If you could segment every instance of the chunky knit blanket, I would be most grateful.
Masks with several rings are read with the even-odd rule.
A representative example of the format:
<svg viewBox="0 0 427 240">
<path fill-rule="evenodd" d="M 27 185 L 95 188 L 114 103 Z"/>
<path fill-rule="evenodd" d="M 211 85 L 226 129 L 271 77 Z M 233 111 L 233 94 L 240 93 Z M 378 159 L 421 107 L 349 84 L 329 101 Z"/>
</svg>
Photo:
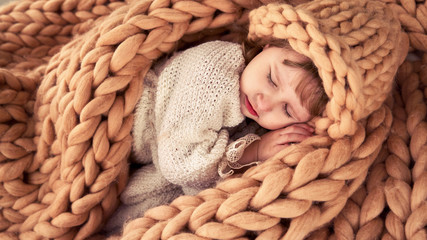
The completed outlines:
<svg viewBox="0 0 427 240">
<path fill-rule="evenodd" d="M 129 156 L 132 139 L 133 110 L 141 94 L 143 78 L 154 60 L 171 51 L 213 39 L 239 41 L 245 36 L 235 29 L 247 28 L 250 18 L 249 37 L 259 41 L 270 37 L 287 39 L 295 50 L 311 58 L 317 66 L 330 100 L 323 116 L 316 120 L 317 135 L 286 149 L 267 161 L 194 196 L 181 196 L 170 204 L 148 210 L 145 215 L 126 224 L 120 239 L 396 239 L 427 239 L 427 2 L 415 0 L 350 1 L 322 0 L 297 5 L 303 0 L 264 6 L 270 0 L 172 0 L 22 0 L 0 7 L 0 239 L 73 239 L 104 238 L 99 231 L 119 203 L 117 198 L 126 185 L 129 174 Z"/>
</svg>

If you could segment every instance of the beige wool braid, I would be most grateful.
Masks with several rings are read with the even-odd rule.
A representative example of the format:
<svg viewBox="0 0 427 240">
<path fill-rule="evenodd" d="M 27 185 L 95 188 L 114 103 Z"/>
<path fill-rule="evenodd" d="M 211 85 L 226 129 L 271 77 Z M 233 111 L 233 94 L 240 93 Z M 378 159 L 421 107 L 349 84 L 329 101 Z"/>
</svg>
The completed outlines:
<svg viewBox="0 0 427 240">
<path fill-rule="evenodd" d="M 352 180 L 347 189 L 343 186 L 329 184 L 323 189 L 312 181 L 303 188 L 291 191 L 315 178 L 317 174 L 329 164 L 320 163 L 318 172 L 313 165 L 315 152 L 319 156 L 320 141 L 315 143 L 316 151 L 313 147 L 308 155 L 299 151 L 295 160 L 285 153 L 292 154 L 289 148 L 277 156 L 286 167 L 282 166 L 278 160 L 276 168 L 272 168 L 273 160 L 258 167 L 249 170 L 240 178 L 227 181 L 217 186 L 215 190 L 210 189 L 199 194 L 196 199 L 178 198 L 169 206 L 164 206 L 148 211 L 143 218 L 131 222 L 124 230 L 123 239 L 145 238 L 164 239 L 174 236 L 178 239 L 203 238 L 226 239 L 243 237 L 247 231 L 261 232 L 257 239 L 304 239 L 308 233 L 332 220 L 345 204 L 344 212 L 351 207 L 352 200 L 361 206 L 357 216 L 339 215 L 345 220 L 340 222 L 336 217 L 336 233 L 330 233 L 327 227 L 313 233 L 309 238 L 315 239 L 334 234 L 338 237 L 343 237 L 343 229 L 339 228 L 341 222 L 345 222 L 347 216 L 357 220 L 350 228 L 347 238 L 372 239 L 390 236 L 383 232 L 383 221 L 377 217 L 383 212 L 386 201 L 392 209 L 400 207 L 402 194 L 394 188 L 400 184 L 388 179 L 384 184 L 380 184 L 382 174 L 378 174 L 381 164 L 387 155 L 387 147 L 391 148 L 390 152 L 404 154 L 405 150 L 401 150 L 392 136 L 384 147 L 381 138 L 385 139 L 390 131 L 392 113 L 386 105 L 380 107 L 374 102 L 379 99 L 378 103 L 384 101 L 388 94 L 378 96 L 368 92 L 361 105 L 356 107 L 362 108 L 367 105 L 373 108 L 361 109 L 361 116 L 353 116 L 355 121 L 367 115 L 371 114 L 366 123 L 362 127 L 346 133 L 354 134 L 352 138 L 337 139 L 331 145 L 324 139 L 325 148 L 330 148 L 328 158 L 331 162 L 335 160 L 348 161 L 348 156 L 352 155 L 352 162 L 335 171 L 329 178 Z M 367 65 L 365 79 L 369 80 L 369 70 L 373 64 L 389 64 L 386 59 L 384 63 L 369 59 L 361 59 L 357 64 L 362 67 Z M 417 234 L 425 239 L 425 216 L 418 214 Z M 360 88 L 384 89 L 384 86 L 373 86 L 369 81 Z M 288 227 L 282 226 L 277 218 L 292 219 Z M 368 168 L 374 161 L 378 163 L 366 179 Z M 323 205 L 313 206 L 309 200 L 326 201 Z M 340 133 L 334 134 L 334 129 L 329 129 L 328 134 L 335 138 L 341 138 Z M 372 43 L 367 51 L 378 51 L 379 46 Z M 299 176 L 312 178 L 308 180 L 295 178 L 299 169 L 303 173 Z M 276 199 L 279 193 L 287 194 L 287 199 Z M 291 41 L 291 45 L 302 52 L 297 43 Z M 353 196 L 346 205 L 346 194 Z M 425 202 L 426 195 L 422 193 L 419 199 Z M 358 188 L 365 179 L 367 187 Z M 269 21 L 267 13 L 260 21 Z M 295 173 L 287 167 L 296 165 Z M 263 174 L 258 172 L 264 167 L 268 169 Z M 409 198 L 407 193 L 403 198 L 407 203 Z M 364 154 L 364 158 L 357 160 L 357 156 Z M 196 234 L 181 233 L 189 230 Z M 342 156 L 333 155 L 333 150 Z M 413 234 L 408 234 L 407 238 L 411 239 Z M 304 36 L 303 32 L 294 36 Z M 249 182 L 250 178 L 259 182 Z M 280 28 L 280 33 L 287 32 Z M 331 119 L 341 114 L 332 115 Z M 328 199 L 320 194 L 328 195 Z M 262 175 L 257 180 L 257 174 Z M 395 59 L 399 56 L 390 56 Z M 344 149 L 348 149 L 347 155 Z"/>
<path fill-rule="evenodd" d="M 212 39 L 222 37 L 223 27 L 232 23 L 245 24 L 247 20 L 247 9 L 258 7 L 260 2 L 234 1 L 137 1 L 133 2 L 85 1 L 19 1 L 1 8 L 0 61 L 2 69 L 0 73 L 0 162 L 1 194 L 0 237 L 7 239 L 35 239 L 44 238 L 81 239 L 93 235 L 98 230 L 102 220 L 114 210 L 118 193 L 122 190 L 127 178 L 127 154 L 130 150 L 132 111 L 141 89 L 141 78 L 150 66 L 151 60 L 172 49 L 178 40 L 199 41 L 200 35 L 209 34 Z M 169 205 L 150 209 L 145 216 L 126 224 L 122 239 L 150 238 L 201 239 L 248 238 L 247 233 L 258 232 L 258 239 L 324 239 L 328 237 L 366 239 L 426 239 L 426 130 L 426 24 L 426 2 L 406 1 L 386 1 L 397 14 L 411 44 L 411 51 L 421 51 L 423 60 L 415 62 L 405 62 L 399 70 L 398 88 L 384 106 L 373 106 L 367 120 L 358 120 L 359 116 L 350 116 L 346 113 L 332 111 L 316 126 L 318 130 L 327 130 L 331 137 L 319 136 L 287 149 L 265 163 L 196 196 L 182 196 Z M 352 129 L 350 136 L 341 138 L 340 124 L 334 125 L 334 119 L 347 120 Z M 292 15 L 304 20 L 304 13 L 296 12 Z"/>
<path fill-rule="evenodd" d="M 394 46 L 393 41 L 400 41 L 399 24 L 395 19 L 390 17 L 393 13 L 388 8 L 384 9 L 381 5 L 374 2 L 365 3 L 363 8 L 357 6 L 359 1 L 345 1 L 338 6 L 334 1 L 318 1 L 314 4 L 310 4 L 306 7 L 294 10 L 291 6 L 271 5 L 260 8 L 252 17 L 249 38 L 258 41 L 264 38 L 287 38 L 294 49 L 314 60 L 318 66 L 325 90 L 330 99 L 326 111 L 328 118 L 318 122 L 318 128 L 328 128 L 328 134 L 333 138 L 340 138 L 346 135 L 353 135 L 357 129 L 356 122 L 365 117 L 378 108 L 384 101 L 392 85 L 390 75 L 394 74 L 395 68 L 389 66 L 395 63 L 394 59 L 398 58 L 399 51 L 390 51 Z M 331 4 L 330 10 L 312 15 L 306 12 L 320 7 L 324 8 Z M 343 37 L 342 41 L 328 33 L 334 32 Z M 329 52 L 323 50 L 325 46 L 330 48 Z M 385 18 L 369 16 L 377 14 Z M 322 19 L 326 19 L 330 22 L 322 23 Z M 368 13 L 362 11 L 365 9 L 371 9 Z M 360 74 L 362 75 L 362 79 L 358 79 Z"/>
<path fill-rule="evenodd" d="M 1 122 L 0 165 L 1 191 L 0 239 L 37 239 L 41 238 L 84 239 L 94 234 L 117 206 L 117 196 L 127 182 L 127 156 L 130 150 L 132 118 L 132 111 L 142 89 L 142 77 L 151 65 L 151 60 L 172 49 L 177 41 L 186 33 L 189 40 L 197 38 L 200 31 L 219 28 L 235 21 L 247 22 L 247 13 L 235 3 L 223 1 L 212 1 L 204 5 L 194 2 L 174 3 L 175 9 L 169 7 L 170 1 L 95 1 L 50 1 L 17 1 L 1 8 L 0 54 L 1 58 Z M 251 9 L 263 4 L 255 1 L 246 4 L 243 0 L 243 5 Z M 218 8 L 223 13 L 214 15 Z M 193 14 L 197 19 L 192 22 Z"/>
</svg>

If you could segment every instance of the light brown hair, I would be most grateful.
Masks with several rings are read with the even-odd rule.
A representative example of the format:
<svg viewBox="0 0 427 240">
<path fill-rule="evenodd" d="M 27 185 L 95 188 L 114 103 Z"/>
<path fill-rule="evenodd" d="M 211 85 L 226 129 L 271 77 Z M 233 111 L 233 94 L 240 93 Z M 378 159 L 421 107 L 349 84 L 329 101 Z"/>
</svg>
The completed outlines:
<svg viewBox="0 0 427 240">
<path fill-rule="evenodd" d="M 302 104 L 309 112 L 312 117 L 318 116 L 322 114 L 328 101 L 328 97 L 325 92 L 323 86 L 322 81 L 318 73 L 317 68 L 312 61 L 296 62 L 285 59 L 283 63 L 288 66 L 304 69 L 307 74 L 302 75 L 301 81 L 298 84 L 295 89 L 296 94 L 300 96 L 300 100 Z M 248 40 L 246 40 L 242 43 L 244 56 L 246 65 L 258 54 L 262 51 L 264 46 L 268 45 L 288 49 L 295 52 L 286 40 L 278 39 L 271 39 L 262 41 L 255 42 Z"/>
</svg>

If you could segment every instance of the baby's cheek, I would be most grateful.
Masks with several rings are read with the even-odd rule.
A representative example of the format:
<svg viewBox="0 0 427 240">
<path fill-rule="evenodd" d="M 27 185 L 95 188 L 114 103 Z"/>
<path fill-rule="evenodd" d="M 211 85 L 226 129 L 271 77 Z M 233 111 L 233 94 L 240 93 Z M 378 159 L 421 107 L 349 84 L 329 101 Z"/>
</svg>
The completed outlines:
<svg viewBox="0 0 427 240">
<path fill-rule="evenodd" d="M 271 130 L 276 130 L 285 127 L 285 125 L 283 124 L 278 123 L 273 120 L 263 119 L 257 119 L 259 120 L 255 120 L 259 125 L 266 129 Z"/>
</svg>

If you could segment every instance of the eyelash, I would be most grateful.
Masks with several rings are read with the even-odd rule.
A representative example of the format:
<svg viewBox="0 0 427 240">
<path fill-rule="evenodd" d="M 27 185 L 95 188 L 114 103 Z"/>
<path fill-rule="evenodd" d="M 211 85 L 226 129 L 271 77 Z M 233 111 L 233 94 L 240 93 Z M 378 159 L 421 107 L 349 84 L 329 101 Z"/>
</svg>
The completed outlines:
<svg viewBox="0 0 427 240">
<path fill-rule="evenodd" d="M 283 108 L 284 110 L 285 115 L 286 115 L 291 118 L 292 117 L 289 112 L 288 109 L 288 104 L 285 104 Z"/>
<path fill-rule="evenodd" d="M 269 82 L 275 87 L 277 87 L 276 83 L 272 80 L 271 72 L 269 72 L 267 76 Z"/>
</svg>

